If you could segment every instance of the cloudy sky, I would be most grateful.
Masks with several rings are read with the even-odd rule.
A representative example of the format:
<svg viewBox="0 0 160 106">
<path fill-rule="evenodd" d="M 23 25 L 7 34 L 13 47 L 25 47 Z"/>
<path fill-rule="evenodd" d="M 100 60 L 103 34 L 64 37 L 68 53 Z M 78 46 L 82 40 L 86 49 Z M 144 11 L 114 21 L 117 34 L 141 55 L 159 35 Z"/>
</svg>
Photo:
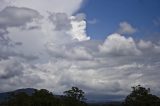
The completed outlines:
<svg viewBox="0 0 160 106">
<path fill-rule="evenodd" d="M 116 100 L 123 99 L 130 91 L 132 86 L 140 84 L 151 89 L 154 94 L 160 95 L 160 85 L 159 81 L 160 75 L 160 15 L 159 11 L 160 9 L 160 0 L 88 0 L 0 0 L 0 86 L 0 92 L 4 92 L 21 88 L 44 88 L 54 92 L 54 93 L 59 94 L 73 86 L 77 86 L 85 91 L 89 100 Z"/>
</svg>

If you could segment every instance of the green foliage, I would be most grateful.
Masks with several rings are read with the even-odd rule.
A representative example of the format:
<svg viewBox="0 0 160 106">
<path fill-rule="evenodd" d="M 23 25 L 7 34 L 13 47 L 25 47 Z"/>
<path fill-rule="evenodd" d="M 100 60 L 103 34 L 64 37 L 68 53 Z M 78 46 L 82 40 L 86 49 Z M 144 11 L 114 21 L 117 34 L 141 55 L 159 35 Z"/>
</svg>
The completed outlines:
<svg viewBox="0 0 160 106">
<path fill-rule="evenodd" d="M 45 89 L 37 90 L 31 95 L 29 95 L 23 92 L 17 93 L 16 92 L 11 94 L 12 95 L 7 102 L 7 103 L 0 104 L 0 106 L 85 106 L 87 105 L 84 100 L 85 100 L 85 94 L 83 91 L 76 87 L 72 87 L 71 89 L 64 92 L 65 95 L 63 96 L 56 96 L 52 93 Z M 156 96 L 151 94 L 149 88 L 147 89 L 138 85 L 139 86 L 132 87 L 132 91 L 126 98 L 123 105 L 126 106 L 160 106 L 160 98 Z M 105 104 L 89 104 L 89 106 L 121 106 L 121 103 L 116 104 L 110 103 L 112 104 L 107 104 L 107 103 Z"/>
<path fill-rule="evenodd" d="M 40 89 L 42 90 L 37 90 L 31 97 L 32 102 L 32 106 L 54 106 L 54 104 L 58 105 L 58 101 L 51 92 L 48 91 L 44 89 Z"/>
<path fill-rule="evenodd" d="M 77 87 L 73 87 L 73 91 L 76 92 L 74 96 L 73 95 L 71 95 L 77 99 L 74 99 L 68 95 L 69 96 L 65 96 L 57 97 L 52 94 L 52 93 L 47 90 L 43 89 L 39 90 L 37 90 L 31 95 L 27 95 L 27 94 L 23 92 L 18 93 L 14 93 L 10 94 L 12 95 L 8 102 L 7 103 L 3 103 L 6 104 L 3 106 L 82 106 L 86 105 L 85 102 L 79 101 L 83 99 L 81 98 L 84 98 L 84 93 L 83 91 L 78 89 Z"/>
<path fill-rule="evenodd" d="M 16 93 L 18 94 L 14 93 L 12 94 L 12 98 L 11 98 L 9 102 L 8 100 L 8 106 L 30 106 L 31 100 L 30 102 L 30 97 L 25 93 L 21 92 L 23 93 Z"/>
<path fill-rule="evenodd" d="M 66 98 L 65 99 L 66 103 L 64 103 L 68 105 L 66 106 L 82 106 L 86 105 L 84 101 L 85 100 L 86 100 L 84 96 L 85 93 L 77 87 L 72 87 L 71 89 L 64 92 Z"/>
<path fill-rule="evenodd" d="M 132 87 L 132 91 L 131 94 L 128 95 L 125 100 L 124 105 L 127 106 L 160 106 L 160 98 L 154 95 L 150 94 L 150 90 L 149 88 L 147 89 L 139 85 L 135 87 Z"/>
<path fill-rule="evenodd" d="M 84 95 L 85 93 L 83 91 L 76 87 L 72 87 L 71 90 L 65 91 L 64 94 L 68 97 L 72 98 L 79 101 L 84 101 L 85 100 Z"/>
</svg>

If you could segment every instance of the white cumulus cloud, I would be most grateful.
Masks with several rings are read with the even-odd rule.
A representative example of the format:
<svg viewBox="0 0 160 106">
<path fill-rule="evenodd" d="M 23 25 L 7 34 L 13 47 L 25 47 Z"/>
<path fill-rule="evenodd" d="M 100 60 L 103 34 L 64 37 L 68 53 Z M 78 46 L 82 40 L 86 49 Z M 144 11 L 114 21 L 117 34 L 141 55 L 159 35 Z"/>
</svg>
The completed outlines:
<svg viewBox="0 0 160 106">
<path fill-rule="evenodd" d="M 118 54 L 116 55 L 139 55 L 141 53 L 137 48 L 135 42 L 131 37 L 127 38 L 126 38 L 123 36 L 119 34 L 115 33 L 116 34 L 112 34 L 108 36 L 104 43 L 105 44 L 103 44 L 100 46 L 99 47 L 100 51 L 105 53 L 109 53 L 114 55 Z"/>
<path fill-rule="evenodd" d="M 121 22 L 119 25 L 118 33 L 123 34 L 132 34 L 138 31 L 137 30 L 137 29 L 132 26 L 132 25 L 127 22 Z"/>
</svg>

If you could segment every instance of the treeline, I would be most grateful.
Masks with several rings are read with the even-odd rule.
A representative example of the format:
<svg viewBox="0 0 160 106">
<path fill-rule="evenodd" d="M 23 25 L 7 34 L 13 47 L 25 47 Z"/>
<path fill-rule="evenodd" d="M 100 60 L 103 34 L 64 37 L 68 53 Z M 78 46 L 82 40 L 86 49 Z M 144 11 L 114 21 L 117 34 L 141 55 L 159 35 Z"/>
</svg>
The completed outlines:
<svg viewBox="0 0 160 106">
<path fill-rule="evenodd" d="M 21 93 L 14 92 L 9 95 L 11 95 L 10 98 L 7 99 L 5 103 L 4 101 L 0 106 L 160 106 L 160 98 L 157 96 L 150 93 L 150 89 L 149 88 L 145 88 L 139 85 L 138 86 L 132 87 L 132 91 L 125 99 L 121 104 L 88 104 L 86 103 L 85 94 L 83 91 L 76 87 L 73 87 L 69 90 L 65 91 L 63 96 L 57 96 L 47 90 L 43 89 L 39 90 L 35 90 L 35 91 L 33 94 L 29 95 L 24 92 L 19 92 Z"/>
<path fill-rule="evenodd" d="M 27 93 L 23 92 L 13 92 L 11 93 L 9 98 L 6 99 L 9 99 L 4 102 L 0 104 L 0 106 L 86 106 L 87 104 L 85 103 L 84 92 L 76 87 L 72 87 L 71 90 L 65 91 L 64 94 L 66 95 L 61 96 L 57 96 L 45 89 L 37 90 L 35 90 L 35 92 L 33 94 L 29 95 Z"/>
<path fill-rule="evenodd" d="M 151 94 L 150 89 L 151 88 L 145 88 L 139 85 L 138 86 L 132 87 L 132 92 L 126 97 L 124 102 L 123 105 L 126 106 L 160 106 L 160 98 L 158 96 Z"/>
</svg>

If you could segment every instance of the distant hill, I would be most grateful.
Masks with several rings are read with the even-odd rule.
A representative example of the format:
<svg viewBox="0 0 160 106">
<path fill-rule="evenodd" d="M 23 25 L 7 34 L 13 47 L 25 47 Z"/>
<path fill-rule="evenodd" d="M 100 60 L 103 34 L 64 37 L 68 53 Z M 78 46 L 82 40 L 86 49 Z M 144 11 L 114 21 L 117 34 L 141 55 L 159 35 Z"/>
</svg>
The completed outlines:
<svg viewBox="0 0 160 106">
<path fill-rule="evenodd" d="M 38 89 L 30 88 L 26 88 L 24 89 L 20 89 L 13 91 L 8 92 L 0 93 L 0 103 L 3 102 L 7 101 L 11 96 L 12 93 L 19 93 L 23 92 L 29 95 L 32 95 L 34 93 L 36 93 L 34 92 Z M 116 102 L 112 101 L 109 101 L 105 102 L 91 102 L 87 104 L 90 106 L 121 106 L 122 102 L 120 102 L 114 101 Z M 64 96 L 61 95 L 55 95 L 55 97 L 60 99 Z"/>
<path fill-rule="evenodd" d="M 122 102 L 113 101 L 111 102 L 102 102 L 92 103 L 88 103 L 89 106 L 122 106 Z"/>
<path fill-rule="evenodd" d="M 13 91 L 8 92 L 0 93 L 0 102 L 4 102 L 5 101 L 9 99 L 7 98 L 10 98 L 12 93 L 19 93 L 24 92 L 29 95 L 31 95 L 37 90 L 33 88 L 26 88 L 24 89 L 20 89 Z"/>
</svg>

